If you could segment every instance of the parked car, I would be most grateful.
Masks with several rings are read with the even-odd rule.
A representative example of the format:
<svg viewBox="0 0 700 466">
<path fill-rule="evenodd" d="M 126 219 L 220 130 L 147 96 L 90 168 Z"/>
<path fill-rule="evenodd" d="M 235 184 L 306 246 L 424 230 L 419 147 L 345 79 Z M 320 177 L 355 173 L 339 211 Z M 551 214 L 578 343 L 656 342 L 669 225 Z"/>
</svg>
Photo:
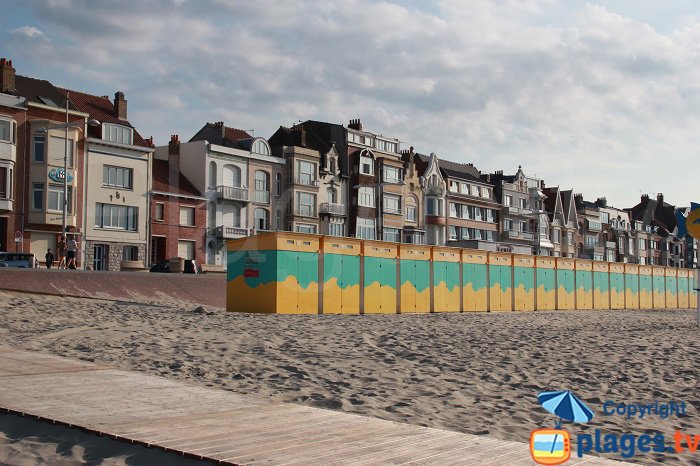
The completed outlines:
<svg viewBox="0 0 700 466">
<path fill-rule="evenodd" d="M 0 252 L 0 267 L 29 268 L 35 268 L 37 264 L 34 254 L 30 253 L 16 252 Z"/>
<path fill-rule="evenodd" d="M 149 270 L 150 272 L 165 273 L 170 273 L 170 266 L 169 261 L 161 261 L 151 266 Z"/>
</svg>

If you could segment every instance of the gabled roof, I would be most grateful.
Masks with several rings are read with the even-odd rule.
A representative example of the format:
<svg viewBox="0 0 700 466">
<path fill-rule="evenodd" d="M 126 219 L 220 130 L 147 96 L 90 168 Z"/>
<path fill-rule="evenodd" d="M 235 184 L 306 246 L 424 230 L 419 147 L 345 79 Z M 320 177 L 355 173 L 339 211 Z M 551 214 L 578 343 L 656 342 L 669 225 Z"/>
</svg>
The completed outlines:
<svg viewBox="0 0 700 466">
<path fill-rule="evenodd" d="M 225 126 L 223 122 L 210 123 L 208 121 L 188 142 L 205 140 L 213 144 L 234 148 L 242 149 L 246 150 L 245 145 L 242 141 L 254 139 L 252 135 L 243 130 Z"/>
<path fill-rule="evenodd" d="M 145 147 L 152 147 L 127 120 L 119 118 L 112 103 L 107 96 L 97 96 L 76 91 L 71 90 L 61 89 L 65 95 L 68 90 L 71 103 L 75 105 L 79 111 L 90 114 L 90 118 L 97 119 L 100 123 L 113 123 L 123 125 L 132 128 L 134 135 L 133 139 L 134 145 Z M 91 136 L 102 138 L 100 132 L 101 128 L 90 128 Z"/>
<path fill-rule="evenodd" d="M 306 147 L 317 151 L 321 154 L 323 163 L 325 164 L 325 156 L 335 144 L 335 149 L 339 157 L 339 165 L 341 169 L 341 174 L 347 175 L 347 140 L 346 129 L 341 125 L 330 123 L 311 120 L 308 120 L 290 127 L 281 126 L 268 140 L 271 147 L 289 146 Z"/>
<path fill-rule="evenodd" d="M 14 95 L 24 97 L 30 102 L 51 106 L 55 106 L 58 110 L 65 109 L 66 98 L 65 91 L 55 86 L 48 81 L 17 75 L 15 77 L 15 88 Z M 70 104 L 68 109 L 75 110 L 79 110 L 75 105 Z"/>
<path fill-rule="evenodd" d="M 657 226 L 669 233 L 673 233 L 677 226 L 677 222 L 675 214 L 675 206 L 664 202 L 662 194 L 655 199 L 648 196 L 642 196 L 641 202 L 635 206 L 629 209 L 631 221 L 642 221 L 644 225 Z"/>
<path fill-rule="evenodd" d="M 152 167 L 153 183 L 153 191 L 183 195 L 196 196 L 201 196 L 201 194 L 187 178 L 182 173 L 177 171 L 175 166 L 170 165 L 169 160 L 154 159 Z M 176 183 L 171 182 L 174 179 Z"/>
<path fill-rule="evenodd" d="M 478 181 L 479 183 L 486 184 L 494 184 L 484 179 L 482 179 L 480 171 L 473 166 L 473 164 L 468 164 L 458 163 L 442 159 L 438 159 L 439 166 L 441 171 L 444 176 L 466 180 Z M 430 161 L 430 157 L 423 154 L 416 153 L 416 155 L 420 161 L 426 164 Z"/>
<path fill-rule="evenodd" d="M 574 200 L 574 195 L 573 190 L 560 190 L 560 194 L 564 216 L 567 222 L 577 223 L 576 214 L 576 208 Z"/>
<path fill-rule="evenodd" d="M 550 219 L 550 221 L 554 219 L 557 214 L 558 214 L 565 218 L 562 201 L 559 187 L 546 187 L 542 189 L 545 195 L 544 204 L 548 215 Z"/>
</svg>

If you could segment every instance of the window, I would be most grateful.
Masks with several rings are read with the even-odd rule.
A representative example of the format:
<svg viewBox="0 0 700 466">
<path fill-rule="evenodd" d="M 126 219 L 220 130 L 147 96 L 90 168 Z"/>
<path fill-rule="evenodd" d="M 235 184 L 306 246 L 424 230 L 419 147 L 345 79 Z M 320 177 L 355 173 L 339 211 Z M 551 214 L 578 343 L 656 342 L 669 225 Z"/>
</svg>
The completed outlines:
<svg viewBox="0 0 700 466">
<path fill-rule="evenodd" d="M 340 223 L 330 223 L 329 226 L 329 235 L 334 236 L 344 236 L 344 224 Z"/>
<path fill-rule="evenodd" d="M 223 166 L 223 186 L 232 187 L 241 187 L 241 168 L 235 165 L 228 164 Z M 217 182 L 218 181 L 214 180 L 214 184 L 212 185 L 214 188 Z"/>
<path fill-rule="evenodd" d="M 615 262 L 615 256 L 616 258 L 615 251 L 613 250 L 609 250 L 607 251 L 606 252 L 606 261 L 611 262 Z"/>
<path fill-rule="evenodd" d="M 49 185 L 48 193 L 48 197 L 47 210 L 52 211 L 63 212 L 63 197 L 64 191 L 63 186 L 59 185 Z M 72 213 L 72 187 L 68 186 L 67 213 Z"/>
<path fill-rule="evenodd" d="M 573 231 L 572 233 L 571 231 L 567 233 L 568 240 L 568 244 L 571 245 L 575 244 L 574 243 L 573 236 Z"/>
<path fill-rule="evenodd" d="M 64 137 L 51 136 L 49 142 L 49 162 L 58 165 L 63 165 L 66 152 L 66 141 Z M 69 139 L 68 143 L 67 162 L 68 167 L 73 167 L 74 152 L 75 144 L 73 140 Z"/>
<path fill-rule="evenodd" d="M 495 222 L 495 211 L 492 209 L 486 209 L 486 221 L 491 222 Z"/>
<path fill-rule="evenodd" d="M 327 198 L 329 203 L 333 204 L 337 204 L 338 202 L 337 194 L 337 190 L 333 188 L 328 188 L 327 191 Z"/>
<path fill-rule="evenodd" d="M 301 160 L 297 160 L 297 175 L 296 173 L 297 182 L 306 185 L 313 185 L 316 180 L 315 173 L 316 169 L 314 164 L 310 162 Z"/>
<path fill-rule="evenodd" d="M 374 193 L 373 188 L 369 187 L 360 187 L 358 193 L 358 205 L 366 207 L 375 207 Z"/>
<path fill-rule="evenodd" d="M 450 208 L 450 216 L 456 218 L 458 217 L 457 207 L 458 207 L 456 203 L 451 203 L 449 204 Z"/>
<path fill-rule="evenodd" d="M 136 246 L 124 246 L 123 249 L 122 260 L 127 261 L 137 261 L 138 259 L 138 247 Z"/>
<path fill-rule="evenodd" d="M 213 202 L 209 202 L 207 208 L 207 226 L 210 228 L 214 228 L 217 226 L 216 223 L 217 218 L 216 211 L 216 204 Z"/>
<path fill-rule="evenodd" d="M 481 221 L 482 219 L 482 210 L 484 209 L 477 207 L 475 207 L 474 210 L 474 219 L 477 220 Z"/>
<path fill-rule="evenodd" d="M 522 233 L 524 233 L 528 232 L 527 223 L 526 221 L 519 221 L 518 224 L 518 231 Z"/>
<path fill-rule="evenodd" d="M 513 231 L 513 221 L 510 219 L 505 219 L 504 223 L 504 227 L 505 231 Z"/>
<path fill-rule="evenodd" d="M 138 215 L 138 208 L 126 206 L 97 203 L 96 206 L 95 223 L 95 227 L 102 228 L 112 228 L 133 231 L 137 231 Z"/>
<path fill-rule="evenodd" d="M 519 207 L 522 209 L 526 209 L 527 207 L 527 200 L 524 198 L 520 198 L 519 201 Z"/>
<path fill-rule="evenodd" d="M 131 168 L 117 167 L 115 166 L 103 165 L 103 185 L 123 188 L 132 189 L 133 185 L 133 171 Z"/>
<path fill-rule="evenodd" d="M 155 206 L 155 220 L 159 222 L 163 222 L 164 220 L 164 204 L 162 203 L 156 203 Z"/>
<path fill-rule="evenodd" d="M 255 228 L 258 230 L 269 230 L 269 215 L 267 210 L 260 208 L 256 208 L 254 213 L 255 217 Z"/>
<path fill-rule="evenodd" d="M 552 232 L 552 241 L 555 243 L 560 243 L 561 234 L 560 230 L 556 229 L 553 229 Z"/>
<path fill-rule="evenodd" d="M 268 191 L 268 173 L 261 171 L 256 171 L 254 175 L 254 184 L 255 190 L 262 191 Z"/>
<path fill-rule="evenodd" d="M 649 249 L 655 250 L 658 249 L 658 245 L 657 241 L 653 240 L 650 240 L 649 243 Z M 665 244 L 663 245 L 665 246 Z M 664 248 L 665 251 L 665 247 Z"/>
<path fill-rule="evenodd" d="M 455 241 L 458 239 L 457 228 L 454 226 L 450 226 L 449 229 L 449 239 L 453 241 Z"/>
<path fill-rule="evenodd" d="M 16 123 L 12 120 L 0 119 L 0 141 L 8 142 L 14 144 L 16 140 Z"/>
<path fill-rule="evenodd" d="M 35 135 L 34 138 L 33 150 L 34 148 L 33 161 L 36 162 L 45 162 L 45 149 L 46 137 L 44 136 Z"/>
<path fill-rule="evenodd" d="M 646 240 L 642 238 L 641 237 L 638 241 L 638 244 L 639 250 L 645 250 L 646 248 Z"/>
<path fill-rule="evenodd" d="M 32 208 L 36 210 L 43 210 L 44 192 L 44 183 L 33 183 L 32 200 Z"/>
<path fill-rule="evenodd" d="M 296 227 L 296 231 L 302 233 L 316 234 L 316 227 L 315 225 L 303 224 L 298 224 Z"/>
<path fill-rule="evenodd" d="M 371 240 L 376 238 L 375 233 L 375 219 L 361 218 L 358 217 L 357 220 L 356 233 L 356 237 L 360 239 L 369 239 Z"/>
<path fill-rule="evenodd" d="M 276 211 L 275 220 L 275 228 L 277 231 L 281 231 L 282 229 L 282 214 L 280 210 L 278 210 Z"/>
<path fill-rule="evenodd" d="M 460 183 L 460 190 L 459 192 L 463 194 L 468 194 L 469 192 L 469 185 L 465 183 Z"/>
<path fill-rule="evenodd" d="M 209 166 L 209 185 L 210 189 L 215 189 L 217 185 L 217 167 L 216 162 L 212 161 L 210 161 Z"/>
<path fill-rule="evenodd" d="M 373 175 L 374 173 L 373 159 L 371 157 L 361 156 L 360 159 L 360 173 L 364 175 Z"/>
<path fill-rule="evenodd" d="M 415 222 L 416 220 L 416 207 L 414 206 L 407 206 L 406 209 L 406 220 L 408 221 Z"/>
<path fill-rule="evenodd" d="M 431 215 L 435 216 L 437 215 L 441 215 L 441 200 L 437 198 L 432 197 L 428 197 L 426 204 L 426 211 L 427 215 Z"/>
<path fill-rule="evenodd" d="M 270 152 L 268 144 L 264 141 L 260 139 L 259 139 L 254 142 L 252 149 L 252 152 L 256 154 L 266 155 L 270 155 Z"/>
<path fill-rule="evenodd" d="M 282 191 L 282 174 L 280 173 L 276 173 L 275 178 L 275 193 L 276 197 L 281 197 Z"/>
<path fill-rule="evenodd" d="M 269 203 L 269 176 L 267 172 L 261 171 L 256 171 L 254 175 L 254 187 L 255 191 L 253 201 L 260 203 Z"/>
<path fill-rule="evenodd" d="M 398 196 L 388 195 L 384 195 L 384 211 L 387 213 L 397 214 L 401 215 L 401 198 Z"/>
<path fill-rule="evenodd" d="M 316 198 L 315 194 L 308 193 L 304 192 L 297 192 L 297 208 L 296 213 L 303 216 L 310 217 L 316 216 Z"/>
<path fill-rule="evenodd" d="M 598 237 L 596 236 L 590 235 L 586 235 L 585 238 L 585 244 L 586 248 L 593 248 L 597 246 L 598 246 Z"/>
<path fill-rule="evenodd" d="M 601 212 L 600 215 L 600 220 L 602 224 L 608 224 L 609 222 L 609 213 L 607 212 Z"/>
<path fill-rule="evenodd" d="M 103 124 L 103 139 L 108 141 L 131 145 L 133 140 L 133 129 L 125 126 L 113 124 Z"/>
<path fill-rule="evenodd" d="M 13 170 L 6 167 L 0 167 L 0 199 L 12 199 L 12 184 Z"/>
<path fill-rule="evenodd" d="M 504 206 L 508 207 L 511 206 L 512 206 L 513 199 L 512 195 L 505 195 L 504 198 Z"/>
<path fill-rule="evenodd" d="M 195 241 L 187 241 L 179 240 L 178 243 L 178 257 L 188 260 L 193 260 L 195 253 Z"/>
<path fill-rule="evenodd" d="M 391 183 L 402 183 L 402 171 L 400 168 L 385 166 L 383 169 L 384 173 L 383 174 L 383 181 Z"/>
<path fill-rule="evenodd" d="M 335 158 L 329 158 L 329 171 L 331 174 L 335 174 L 336 170 L 336 163 Z"/>
<path fill-rule="evenodd" d="M 393 228 L 384 228 L 383 235 L 383 239 L 384 241 L 393 242 L 400 242 L 400 230 Z"/>
<path fill-rule="evenodd" d="M 491 192 L 490 188 L 486 187 L 482 187 L 482 197 L 487 198 L 491 198 Z"/>
<path fill-rule="evenodd" d="M 182 226 L 195 226 L 195 211 L 194 207 L 180 206 L 180 220 L 179 224 Z"/>
<path fill-rule="evenodd" d="M 459 183 L 455 181 L 450 181 L 449 184 L 449 191 L 454 192 L 459 192 Z"/>
</svg>

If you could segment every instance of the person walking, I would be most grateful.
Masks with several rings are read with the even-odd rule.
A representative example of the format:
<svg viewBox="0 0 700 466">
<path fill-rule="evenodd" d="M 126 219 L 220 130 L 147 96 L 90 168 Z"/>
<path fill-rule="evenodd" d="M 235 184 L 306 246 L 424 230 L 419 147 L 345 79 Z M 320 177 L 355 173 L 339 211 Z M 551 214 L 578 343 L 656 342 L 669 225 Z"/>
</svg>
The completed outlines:
<svg viewBox="0 0 700 466">
<path fill-rule="evenodd" d="M 60 269 L 66 269 L 66 244 L 64 236 L 60 236 L 58 241 L 57 248 L 59 262 L 57 268 Z"/>
<path fill-rule="evenodd" d="M 76 241 L 72 235 L 68 240 L 66 244 L 66 258 L 67 260 L 66 267 L 70 269 L 77 269 L 76 262 L 76 257 L 78 245 Z"/>
<path fill-rule="evenodd" d="M 49 248 L 46 255 L 45 256 L 45 261 L 46 267 L 47 269 L 51 269 L 53 265 L 55 259 L 54 254 L 53 254 L 51 249 Z"/>
</svg>

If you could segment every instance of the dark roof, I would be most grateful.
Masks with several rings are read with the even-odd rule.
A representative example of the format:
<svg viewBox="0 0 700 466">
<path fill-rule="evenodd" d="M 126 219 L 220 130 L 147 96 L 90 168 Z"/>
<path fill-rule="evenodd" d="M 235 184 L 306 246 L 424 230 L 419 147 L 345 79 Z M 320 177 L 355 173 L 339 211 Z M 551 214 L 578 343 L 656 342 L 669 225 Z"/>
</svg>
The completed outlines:
<svg viewBox="0 0 700 466">
<path fill-rule="evenodd" d="M 244 141 L 254 139 L 252 135 L 243 130 L 225 126 L 223 122 L 219 122 L 211 123 L 207 122 L 188 142 L 205 140 L 214 144 L 233 148 L 246 149 Z"/>
<path fill-rule="evenodd" d="M 199 192 L 186 177 L 166 160 L 154 159 L 152 168 L 153 180 L 153 190 L 156 191 L 183 195 L 202 196 Z M 173 185 L 170 180 L 177 177 L 177 184 Z"/>
<path fill-rule="evenodd" d="M 571 213 L 570 210 L 573 195 L 573 190 L 561 190 L 560 194 L 562 202 L 562 206 L 567 222 Z"/>
<path fill-rule="evenodd" d="M 14 95 L 24 97 L 30 102 L 53 106 L 60 110 L 65 108 L 66 98 L 65 91 L 55 86 L 48 81 L 17 75 L 15 77 L 15 90 Z M 70 110 L 79 110 L 73 105 L 69 105 Z"/>
<path fill-rule="evenodd" d="M 306 121 L 295 125 L 290 128 L 282 126 L 270 137 L 268 141 L 271 147 L 290 146 L 306 147 L 318 151 L 323 157 L 331 148 L 334 144 L 339 157 L 339 163 L 342 175 L 346 175 L 347 162 L 347 137 L 346 129 L 341 125 L 311 120 Z M 325 164 L 325 160 L 321 161 Z"/>
<path fill-rule="evenodd" d="M 68 90 L 69 94 L 69 98 L 72 104 L 76 106 L 79 111 L 90 114 L 90 118 L 97 119 L 100 123 L 113 123 L 131 127 L 134 131 L 134 145 L 145 147 L 152 147 L 127 120 L 119 118 L 112 103 L 107 96 L 97 96 L 76 91 Z M 90 128 L 91 136 L 101 137 L 100 128 Z M 66 89 L 60 89 L 65 93 Z"/>
<path fill-rule="evenodd" d="M 486 184 L 493 184 L 493 183 L 482 178 L 479 170 L 470 163 L 466 164 L 454 162 L 438 158 L 438 162 L 440 169 L 444 176 L 477 181 Z M 417 153 L 416 154 L 420 161 L 426 164 L 429 163 L 430 156 Z"/>
</svg>

